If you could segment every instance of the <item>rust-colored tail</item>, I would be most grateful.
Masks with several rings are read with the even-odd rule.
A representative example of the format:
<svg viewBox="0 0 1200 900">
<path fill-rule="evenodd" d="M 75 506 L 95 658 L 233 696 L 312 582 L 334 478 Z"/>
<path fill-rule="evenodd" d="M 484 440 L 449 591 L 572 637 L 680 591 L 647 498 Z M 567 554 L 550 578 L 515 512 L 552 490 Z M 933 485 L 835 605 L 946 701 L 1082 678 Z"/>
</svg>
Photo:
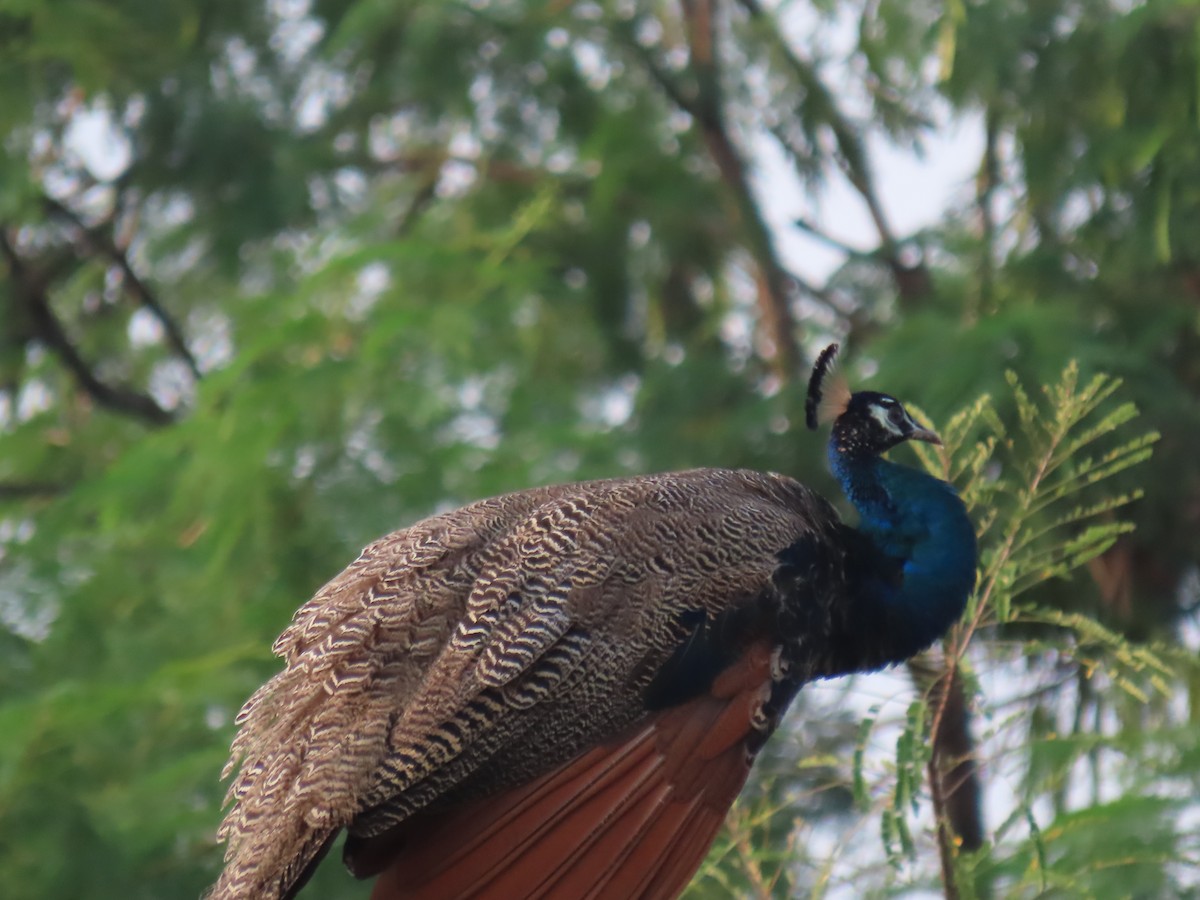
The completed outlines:
<svg viewBox="0 0 1200 900">
<path fill-rule="evenodd" d="M 749 772 L 752 757 L 747 744 L 770 688 L 769 648 L 760 645 L 716 680 L 709 694 L 655 714 L 623 739 L 597 747 L 536 781 L 441 815 L 418 815 L 388 835 L 366 843 L 350 863 L 361 876 L 384 866 L 371 900 L 508 900 L 515 897 L 546 900 L 667 900 L 678 895 L 698 868 Z"/>
</svg>

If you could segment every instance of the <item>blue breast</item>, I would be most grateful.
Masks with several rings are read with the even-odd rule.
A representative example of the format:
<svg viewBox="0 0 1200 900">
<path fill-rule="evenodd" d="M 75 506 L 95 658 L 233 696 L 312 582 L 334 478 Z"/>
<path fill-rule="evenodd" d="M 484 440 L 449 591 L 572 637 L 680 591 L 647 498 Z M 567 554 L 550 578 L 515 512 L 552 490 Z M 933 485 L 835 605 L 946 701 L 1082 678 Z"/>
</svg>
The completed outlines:
<svg viewBox="0 0 1200 900">
<path fill-rule="evenodd" d="M 964 504 L 949 484 L 912 468 L 889 462 L 878 457 L 846 458 L 831 448 L 832 469 L 860 516 L 859 532 L 868 538 L 878 552 L 877 570 L 848 573 L 862 594 L 857 598 L 864 616 L 879 615 L 894 632 L 895 646 L 888 651 L 895 660 L 906 658 L 939 638 L 960 617 L 974 585 L 977 551 L 975 533 Z"/>
</svg>

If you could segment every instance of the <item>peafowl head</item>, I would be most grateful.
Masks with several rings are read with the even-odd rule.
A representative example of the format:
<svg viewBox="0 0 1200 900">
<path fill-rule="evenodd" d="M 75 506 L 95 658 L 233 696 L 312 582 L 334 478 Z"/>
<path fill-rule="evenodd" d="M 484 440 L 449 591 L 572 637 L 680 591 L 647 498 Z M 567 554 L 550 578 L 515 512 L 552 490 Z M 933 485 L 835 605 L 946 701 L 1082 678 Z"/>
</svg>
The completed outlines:
<svg viewBox="0 0 1200 900">
<path fill-rule="evenodd" d="M 814 429 L 827 422 L 832 422 L 831 450 L 847 458 L 876 457 L 905 440 L 918 440 L 940 445 L 941 441 L 935 432 L 921 426 L 911 417 L 898 400 L 889 395 L 873 391 L 851 392 L 843 376 L 832 368 L 839 346 L 831 343 L 818 357 L 810 380 L 806 404 L 807 427 Z"/>
</svg>

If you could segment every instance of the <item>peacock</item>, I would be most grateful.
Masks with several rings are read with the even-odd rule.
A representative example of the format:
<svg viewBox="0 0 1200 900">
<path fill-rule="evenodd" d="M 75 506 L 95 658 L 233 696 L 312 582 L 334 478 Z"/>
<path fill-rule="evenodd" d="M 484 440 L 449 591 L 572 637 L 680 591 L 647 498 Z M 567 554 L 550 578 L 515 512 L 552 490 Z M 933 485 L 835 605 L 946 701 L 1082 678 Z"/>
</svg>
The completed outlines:
<svg viewBox="0 0 1200 900">
<path fill-rule="evenodd" d="M 235 771 L 219 836 L 227 845 L 225 866 L 210 900 L 274 900 L 294 897 L 343 830 L 345 864 L 358 878 L 376 878 L 371 900 L 519 900 L 523 898 L 657 900 L 678 896 L 702 862 L 757 755 L 801 687 L 812 680 L 898 664 L 936 641 L 960 616 L 975 582 L 976 539 L 966 508 L 950 484 L 881 456 L 905 440 L 941 442 L 889 394 L 851 390 L 833 367 L 836 343 L 818 355 L 805 404 L 809 428 L 831 421 L 828 462 L 861 521 L 853 528 L 817 493 L 784 475 L 712 468 L 536 488 L 481 501 L 429 518 L 375 541 L 299 610 L 273 647 L 286 666 L 250 697 L 240 712 L 226 777 Z"/>
</svg>

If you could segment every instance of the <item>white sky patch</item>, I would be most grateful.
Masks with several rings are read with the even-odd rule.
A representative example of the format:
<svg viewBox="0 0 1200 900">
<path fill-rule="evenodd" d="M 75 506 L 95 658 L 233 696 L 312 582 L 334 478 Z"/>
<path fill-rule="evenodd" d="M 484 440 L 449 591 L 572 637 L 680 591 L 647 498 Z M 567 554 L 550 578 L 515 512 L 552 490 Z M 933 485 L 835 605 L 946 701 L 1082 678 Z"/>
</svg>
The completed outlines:
<svg viewBox="0 0 1200 900">
<path fill-rule="evenodd" d="M 159 405 L 168 410 L 175 409 L 186 403 L 190 403 L 195 398 L 195 383 L 190 370 L 182 360 L 172 357 L 155 364 L 149 380 L 149 392 Z"/>
<path fill-rule="evenodd" d="M 720 336 L 723 342 L 739 357 L 747 357 L 751 352 L 755 330 L 756 320 L 749 310 L 743 309 L 733 309 L 722 318 L 720 325 Z"/>
<path fill-rule="evenodd" d="M 367 197 L 368 183 L 366 177 L 358 168 L 345 167 L 335 172 L 333 181 L 340 200 L 344 203 L 352 206 L 360 203 Z"/>
<path fill-rule="evenodd" d="M 346 449 L 348 458 L 355 461 L 377 478 L 381 483 L 389 484 L 394 482 L 398 474 L 395 466 L 381 448 L 377 432 L 383 415 L 378 411 L 373 409 L 364 415 L 361 421 L 347 434 Z"/>
<path fill-rule="evenodd" d="M 205 708 L 204 718 L 206 726 L 211 730 L 218 730 L 223 728 L 232 720 L 232 716 L 227 708 L 218 704 L 211 704 Z"/>
<path fill-rule="evenodd" d="M 627 423 L 635 410 L 637 394 L 642 382 L 636 375 L 631 374 L 621 377 L 617 382 L 593 397 L 586 399 L 581 406 L 586 418 L 600 423 L 606 430 L 617 428 Z"/>
<path fill-rule="evenodd" d="M 751 183 L 785 264 L 809 280 L 820 283 L 845 262 L 845 254 L 794 226 L 800 217 L 849 246 L 867 252 L 878 246 L 879 236 L 862 196 L 837 172 L 814 191 L 801 184 L 783 150 L 770 135 L 762 134 L 753 139 Z M 930 114 L 935 126 L 922 132 L 920 152 L 897 146 L 875 128 L 863 135 L 875 187 L 894 235 L 899 239 L 941 221 L 948 207 L 970 188 L 984 150 L 984 127 L 979 115 L 955 116 L 947 103 Z M 859 26 L 857 15 L 846 7 L 831 19 L 802 4 L 777 4 L 777 21 L 788 44 L 827 62 L 820 67 L 826 84 L 834 88 L 844 113 L 855 121 L 871 122 L 871 104 L 864 90 L 854 88 L 863 80 L 854 65 Z"/>
<path fill-rule="evenodd" d="M 458 414 L 440 435 L 445 443 L 464 443 L 485 450 L 494 450 L 499 444 L 500 436 L 499 423 L 496 417 L 482 410 L 469 410 Z"/>
<path fill-rule="evenodd" d="M 37 584 L 24 560 L 13 560 L 6 566 L 6 570 L 0 578 L 0 627 L 27 640 L 39 642 L 46 638 L 59 610 L 59 604 L 45 585 Z"/>
<path fill-rule="evenodd" d="M 763 136 L 752 146 L 757 164 L 751 174 L 751 182 L 784 263 L 806 278 L 820 283 L 845 262 L 845 254 L 795 226 L 798 217 L 816 224 L 827 234 L 858 250 L 872 251 L 880 240 L 862 196 L 844 179 L 836 175 L 814 195 L 805 193 L 798 184 L 789 161 L 772 137 Z M 973 117 L 947 125 L 924 138 L 924 159 L 873 134 L 867 141 L 877 189 L 890 225 L 900 238 L 941 221 L 947 211 L 970 186 L 984 148 L 983 124 Z"/>
<path fill-rule="evenodd" d="M 325 33 L 324 25 L 318 20 L 310 16 L 311 6 L 310 0 L 269 0 L 267 5 L 270 13 L 276 20 L 274 32 L 269 40 L 269 45 L 287 65 L 298 65 Z"/>
<path fill-rule="evenodd" d="M 357 321 L 364 319 L 383 294 L 392 285 L 392 276 L 386 264 L 377 261 L 365 265 L 358 273 L 355 280 L 355 291 L 348 304 L 346 312 L 347 318 Z"/>
<path fill-rule="evenodd" d="M 302 481 L 308 479 L 314 471 L 318 457 L 316 449 L 310 445 L 302 445 L 296 450 L 291 472 L 292 478 L 298 481 Z"/>
<path fill-rule="evenodd" d="M 622 67 L 618 62 L 607 59 L 603 50 L 597 45 L 587 40 L 576 40 L 572 46 L 572 51 L 578 71 L 582 74 L 586 83 L 591 90 L 600 91 L 607 87 L 613 75 L 621 73 Z"/>
<path fill-rule="evenodd" d="M 232 335 L 232 326 L 228 317 L 218 313 L 208 313 L 202 317 L 194 316 L 189 317 L 187 333 L 191 336 L 190 347 L 201 371 L 206 373 L 226 365 L 232 358 L 234 350 Z"/>
<path fill-rule="evenodd" d="M 52 393 L 44 382 L 39 379 L 32 379 L 22 384 L 17 397 L 16 409 L 17 421 L 22 422 L 27 421 L 37 415 L 51 408 L 54 398 Z"/>
<path fill-rule="evenodd" d="M 1193 564 L 1186 571 L 1181 579 L 1179 589 L 1179 608 L 1194 610 L 1191 614 L 1181 619 L 1177 631 L 1178 638 L 1183 646 L 1195 653 L 1200 652 L 1200 615 L 1195 611 L 1200 600 L 1200 565 Z"/>
<path fill-rule="evenodd" d="M 161 322 L 155 315 L 145 308 L 138 308 L 130 317 L 127 328 L 128 339 L 133 347 L 142 347 L 160 344 L 164 334 L 164 329 Z"/>
<path fill-rule="evenodd" d="M 353 89 L 351 79 L 342 73 L 324 66 L 315 66 L 305 74 L 294 109 L 297 126 L 304 131 L 313 132 L 324 126 L 328 122 L 330 111 L 342 107 L 353 98 Z"/>
<path fill-rule="evenodd" d="M 128 168 L 132 160 L 132 146 L 127 136 L 114 120 L 110 111 L 101 105 L 92 108 L 80 110 L 73 115 L 65 130 L 64 143 L 69 153 L 77 157 L 81 163 L 96 180 L 106 182 L 116 179 Z"/>
<path fill-rule="evenodd" d="M 448 149 L 451 157 L 442 167 L 436 190 L 438 197 L 448 197 L 461 196 L 475 183 L 478 177 L 476 166 L 471 161 L 478 159 L 481 150 L 480 141 L 465 128 L 461 128 L 452 136 Z"/>
</svg>

